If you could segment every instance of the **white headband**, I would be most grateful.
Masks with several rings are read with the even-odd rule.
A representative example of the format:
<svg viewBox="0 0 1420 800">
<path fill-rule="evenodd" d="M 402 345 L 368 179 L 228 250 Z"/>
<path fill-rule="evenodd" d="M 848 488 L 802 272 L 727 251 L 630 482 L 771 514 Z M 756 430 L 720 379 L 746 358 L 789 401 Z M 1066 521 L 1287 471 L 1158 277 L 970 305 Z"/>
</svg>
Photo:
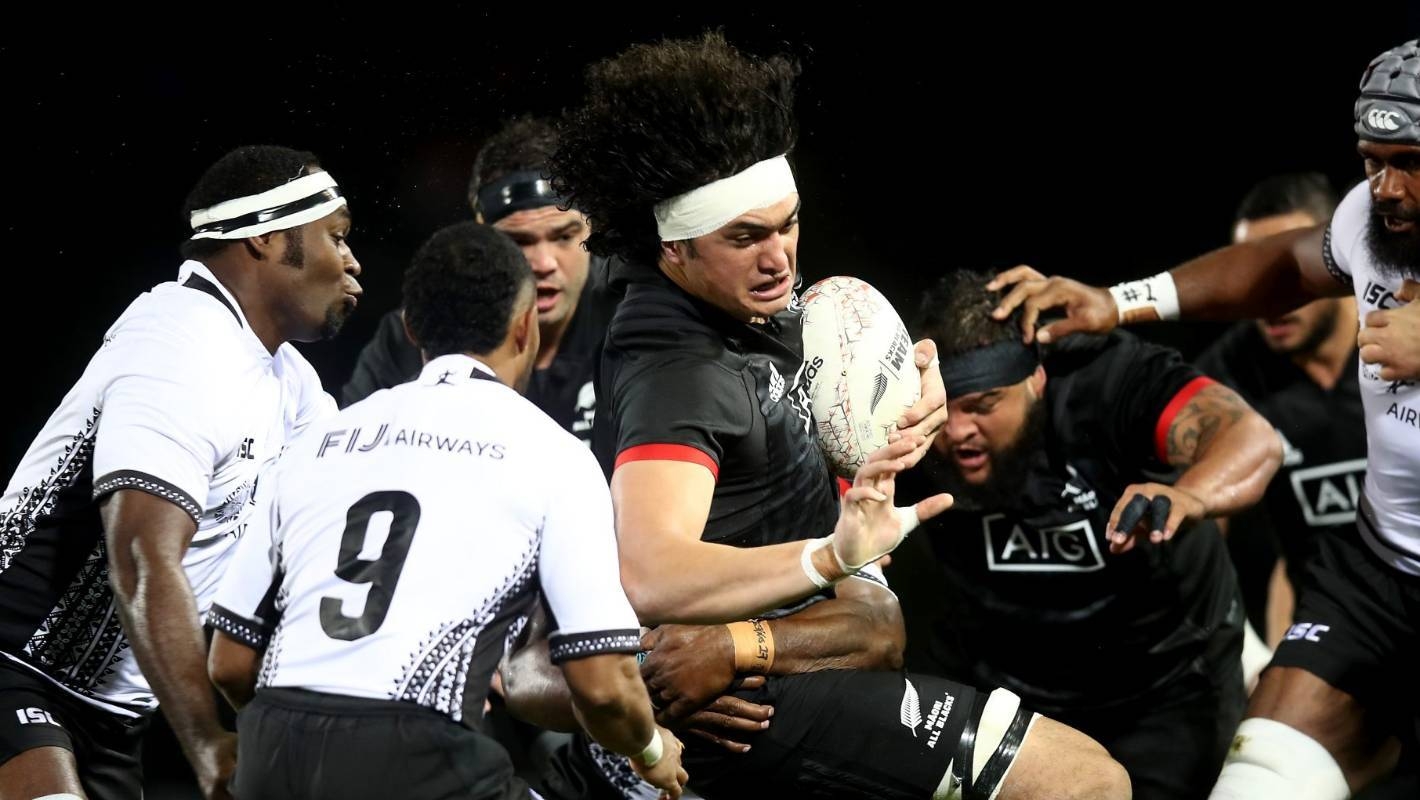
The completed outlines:
<svg viewBox="0 0 1420 800">
<path fill-rule="evenodd" d="M 328 172 L 318 171 L 257 194 L 228 200 L 205 209 L 195 210 L 190 216 L 190 224 L 195 232 L 191 239 L 238 239 L 291 228 L 320 219 L 347 204 L 334 179 Z"/>
<path fill-rule="evenodd" d="M 692 239 L 715 231 L 747 211 L 770 206 L 797 191 L 792 171 L 785 156 L 778 156 L 755 164 L 739 173 L 656 204 L 654 210 L 660 239 L 665 242 Z"/>
</svg>

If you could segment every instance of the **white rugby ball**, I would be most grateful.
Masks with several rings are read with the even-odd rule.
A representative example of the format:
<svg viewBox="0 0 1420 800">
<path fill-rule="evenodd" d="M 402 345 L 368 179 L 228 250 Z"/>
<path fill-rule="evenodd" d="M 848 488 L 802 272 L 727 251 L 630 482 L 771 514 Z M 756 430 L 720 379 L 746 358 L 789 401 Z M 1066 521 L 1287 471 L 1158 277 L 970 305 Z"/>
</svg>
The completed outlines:
<svg viewBox="0 0 1420 800">
<path fill-rule="evenodd" d="M 821 447 L 835 473 L 850 479 L 869 454 L 885 445 L 905 409 L 920 399 L 920 374 L 914 363 L 913 346 L 903 322 L 886 298 L 871 285 L 855 277 L 829 277 L 809 287 L 803 296 L 802 334 L 810 410 Z"/>
</svg>

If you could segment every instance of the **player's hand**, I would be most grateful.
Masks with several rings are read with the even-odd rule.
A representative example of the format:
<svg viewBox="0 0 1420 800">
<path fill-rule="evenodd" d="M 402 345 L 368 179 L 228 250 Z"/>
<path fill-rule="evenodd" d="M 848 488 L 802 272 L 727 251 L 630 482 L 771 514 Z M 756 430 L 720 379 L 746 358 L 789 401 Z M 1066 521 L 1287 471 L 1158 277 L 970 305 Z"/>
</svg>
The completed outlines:
<svg viewBox="0 0 1420 800">
<path fill-rule="evenodd" d="M 628 759 L 633 768 L 641 778 L 661 790 L 661 797 L 676 800 L 680 797 L 688 780 L 688 774 L 681 765 L 683 745 L 668 729 L 659 728 L 664 750 L 659 760 L 652 766 L 644 766 L 637 757 Z"/>
<path fill-rule="evenodd" d="M 675 727 L 686 717 L 728 691 L 735 679 L 735 648 L 729 629 L 724 625 L 661 625 L 642 636 L 642 649 L 648 652 L 641 666 L 641 672 L 661 724 Z"/>
<path fill-rule="evenodd" d="M 700 710 L 686 717 L 680 730 L 684 733 L 696 736 L 733 753 L 744 753 L 750 751 L 751 745 L 738 740 L 760 732 L 768 727 L 774 710 L 772 706 L 750 702 L 734 695 L 727 694 L 718 698 Z M 764 676 L 752 675 L 744 678 L 739 687 L 743 689 L 754 689 L 762 687 L 766 680 Z"/>
<path fill-rule="evenodd" d="M 237 737 L 235 733 L 224 731 L 205 741 L 189 755 L 196 779 L 204 800 L 233 800 L 229 784 L 235 772 L 237 748 Z"/>
<path fill-rule="evenodd" d="M 1406 280 L 1396 297 L 1407 304 L 1396 308 L 1371 311 L 1364 317 L 1364 324 L 1358 335 L 1359 357 L 1364 363 L 1380 365 L 1379 377 L 1386 381 L 1420 381 L 1420 281 Z"/>
<path fill-rule="evenodd" d="M 1206 516 L 1206 507 L 1198 497 L 1182 489 L 1157 483 L 1146 483 L 1127 486 L 1111 514 L 1107 531 L 1111 553 L 1123 553 L 1132 549 L 1140 538 L 1146 537 L 1154 544 L 1170 540 L 1184 523 L 1201 520 Z"/>
<path fill-rule="evenodd" d="M 908 468 L 915 466 L 926 453 L 936 435 L 946 423 L 948 415 L 946 394 L 939 367 L 938 353 L 935 343 L 928 338 L 916 343 L 914 347 L 915 363 L 920 373 L 921 391 L 919 400 L 906 410 L 898 423 L 899 432 L 904 435 L 917 435 L 925 438 L 923 443 L 902 459 Z"/>
<path fill-rule="evenodd" d="M 1018 306 L 1022 308 L 1023 341 L 1028 344 L 1037 339 L 1046 344 L 1077 332 L 1105 334 L 1117 326 L 1119 311 L 1109 290 L 1093 287 L 1064 277 L 1046 277 L 1031 267 L 1023 265 L 1002 272 L 987 284 L 987 289 L 994 291 L 1012 287 L 992 314 L 995 319 L 1004 320 Z M 1068 316 L 1064 319 L 1036 329 L 1036 324 L 1042 312 L 1062 307 Z"/>
<path fill-rule="evenodd" d="M 852 572 L 890 552 L 903 540 L 907 530 L 893 503 L 896 475 L 906 468 L 906 457 L 922 445 L 925 437 L 907 434 L 871 454 L 857 472 L 853 484 L 840 498 L 840 513 L 830 545 L 838 563 L 838 570 Z M 919 502 L 913 508 L 918 521 L 926 521 L 950 507 L 952 500 L 951 495 L 939 494 Z"/>
</svg>

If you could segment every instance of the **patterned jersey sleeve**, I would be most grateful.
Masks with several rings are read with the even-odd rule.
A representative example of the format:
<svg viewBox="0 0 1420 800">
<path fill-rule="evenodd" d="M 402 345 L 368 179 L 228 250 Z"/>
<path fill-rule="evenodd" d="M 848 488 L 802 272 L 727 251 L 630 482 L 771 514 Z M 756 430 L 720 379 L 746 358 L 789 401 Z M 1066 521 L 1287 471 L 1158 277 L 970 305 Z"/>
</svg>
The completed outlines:
<svg viewBox="0 0 1420 800">
<path fill-rule="evenodd" d="M 137 489 L 171 501 L 198 521 L 217 464 L 229 447 L 225 423 L 229 401 L 221 390 L 222 382 L 178 348 L 145 337 L 135 341 L 114 341 L 101 352 L 101 358 L 121 359 L 132 367 L 120 369 L 103 392 L 95 443 L 93 497 L 97 499 L 119 490 Z"/>
<path fill-rule="evenodd" d="M 272 467 L 258 481 L 255 508 L 244 534 L 234 549 L 206 618 L 206 625 L 223 632 L 256 650 L 263 650 L 276 626 L 279 616 L 276 600 L 283 578 L 280 566 L 277 503 L 277 467 Z"/>
<path fill-rule="evenodd" d="M 1364 247 L 1367 222 L 1371 207 L 1371 199 L 1367 183 L 1363 181 L 1349 191 L 1334 213 L 1325 231 L 1323 250 L 1323 260 L 1328 271 L 1342 286 L 1353 287 L 1352 264 L 1359 256 L 1359 249 Z"/>
</svg>

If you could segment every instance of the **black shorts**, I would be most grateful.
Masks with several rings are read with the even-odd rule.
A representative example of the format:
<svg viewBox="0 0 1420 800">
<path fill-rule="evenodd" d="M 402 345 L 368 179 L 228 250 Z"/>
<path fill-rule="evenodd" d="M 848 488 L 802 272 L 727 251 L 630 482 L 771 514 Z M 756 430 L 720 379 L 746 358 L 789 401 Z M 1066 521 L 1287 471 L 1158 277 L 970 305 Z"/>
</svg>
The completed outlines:
<svg viewBox="0 0 1420 800">
<path fill-rule="evenodd" d="M 690 788 L 708 800 L 736 800 L 761 797 L 872 798 L 883 800 L 920 800 L 931 796 L 941 783 L 949 766 L 958 774 L 965 765 L 958 757 L 964 732 L 978 723 L 988 694 L 944 679 L 914 673 L 831 670 L 791 676 L 770 676 L 763 688 L 735 693 L 747 701 L 774 706 L 774 714 L 766 731 L 735 737 L 752 746 L 749 753 L 734 754 L 685 734 L 683 764 L 690 774 Z M 548 800 L 651 800 L 657 793 L 635 775 L 626 759 L 608 753 L 580 736 L 558 754 L 538 790 Z M 1012 756 L 982 765 L 978 783 L 989 783 L 992 768 L 1004 774 L 1015 751 L 1003 746 Z M 1032 716 L 1024 711 L 1005 739 L 1018 745 Z"/>
<path fill-rule="evenodd" d="M 60 747 L 73 752 L 78 767 L 80 783 L 91 800 L 139 800 L 142 795 L 141 742 L 148 723 L 146 717 L 129 718 L 101 709 L 75 697 L 46 678 L 0 655 L 0 765 L 28 750 L 48 746 Z"/>
<path fill-rule="evenodd" d="M 233 793 L 240 800 L 281 800 L 287 798 L 344 800 L 398 798 L 425 800 L 452 798 L 503 800 L 530 798 L 526 784 L 514 777 L 512 764 L 506 752 L 487 736 L 463 726 L 437 712 L 413 704 L 333 695 L 294 689 L 261 689 L 238 717 L 238 761 Z"/>
<path fill-rule="evenodd" d="M 962 741 L 972 742 L 989 694 L 945 679 L 913 673 L 830 670 L 792 676 L 771 676 L 761 689 L 736 692 L 740 698 L 774 707 L 774 716 L 763 733 L 736 735 L 736 740 L 752 745 L 749 753 L 735 754 L 685 734 L 683 764 L 690 775 L 690 788 L 708 800 L 769 797 L 911 799 L 929 798 L 942 783 L 949 766 L 958 777 L 967 770 Z M 637 777 L 625 758 L 606 752 L 581 735 L 557 753 L 537 790 L 547 800 L 654 800 L 657 791 Z M 974 791 L 963 795 L 970 800 L 987 796 L 1009 767 L 1034 715 L 1018 708 L 996 752 L 1004 754 L 975 767 Z"/>
<path fill-rule="evenodd" d="M 1298 591 L 1294 622 L 1275 653 L 1271 666 L 1302 668 L 1354 697 L 1374 711 L 1390 714 L 1401 732 L 1409 727 L 1418 710 L 1412 698 L 1414 679 L 1420 668 L 1420 577 L 1406 575 L 1383 563 L 1357 535 L 1317 537 L 1317 554 L 1309 564 Z"/>
<path fill-rule="evenodd" d="M 1211 792 L 1243 714 L 1246 700 L 1241 667 L 1239 636 L 1228 637 L 1233 646 L 1225 648 L 1229 659 L 1206 658 L 1207 670 L 1191 671 L 1122 707 L 1050 715 L 1054 718 L 1097 740 L 1129 773 L 1135 800 L 1204 800 Z"/>
<path fill-rule="evenodd" d="M 978 698 L 976 689 L 935 677 L 904 673 L 833 670 L 770 678 L 762 689 L 738 693 L 746 700 L 775 707 L 768 729 L 745 740 L 752 750 L 740 756 L 693 738 L 686 741 L 685 763 L 695 790 L 709 799 L 753 797 L 830 797 L 925 798 L 939 786 L 956 753 L 957 745 Z"/>
</svg>

